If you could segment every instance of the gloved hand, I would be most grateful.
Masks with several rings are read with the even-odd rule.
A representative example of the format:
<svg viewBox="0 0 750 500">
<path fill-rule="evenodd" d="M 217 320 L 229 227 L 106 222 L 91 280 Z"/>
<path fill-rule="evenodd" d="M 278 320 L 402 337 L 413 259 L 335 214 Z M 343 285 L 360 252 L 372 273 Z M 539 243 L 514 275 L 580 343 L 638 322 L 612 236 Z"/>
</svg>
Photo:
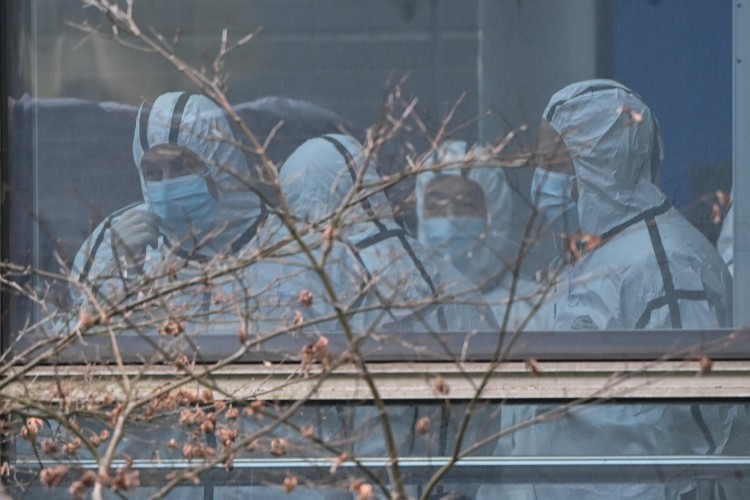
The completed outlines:
<svg viewBox="0 0 750 500">
<path fill-rule="evenodd" d="M 152 211 L 143 206 L 136 206 L 126 211 L 114 219 L 111 224 L 110 231 L 113 248 L 118 258 L 125 258 L 131 266 L 141 267 L 148 245 L 155 249 L 158 245 L 159 230 L 156 216 Z"/>
</svg>

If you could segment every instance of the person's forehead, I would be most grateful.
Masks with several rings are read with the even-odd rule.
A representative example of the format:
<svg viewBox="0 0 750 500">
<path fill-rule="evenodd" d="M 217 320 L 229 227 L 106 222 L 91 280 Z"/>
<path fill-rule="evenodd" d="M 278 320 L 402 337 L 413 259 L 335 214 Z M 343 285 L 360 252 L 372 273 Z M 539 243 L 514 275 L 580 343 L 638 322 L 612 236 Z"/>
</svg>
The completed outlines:
<svg viewBox="0 0 750 500">
<path fill-rule="evenodd" d="M 170 144 L 163 144 L 152 147 L 145 152 L 142 159 L 142 163 L 162 165 L 178 162 L 186 166 L 196 166 L 205 167 L 205 163 L 201 157 L 189 149 L 181 146 Z"/>
<path fill-rule="evenodd" d="M 537 149 L 543 151 L 552 151 L 564 145 L 562 138 L 558 132 L 546 118 L 543 118 L 539 126 L 538 133 Z"/>
<path fill-rule="evenodd" d="M 480 197 L 483 193 L 481 187 L 475 182 L 462 176 L 454 175 L 444 175 L 436 178 L 429 182 L 425 190 L 426 194 L 432 195 L 453 196 L 469 194 Z"/>
</svg>

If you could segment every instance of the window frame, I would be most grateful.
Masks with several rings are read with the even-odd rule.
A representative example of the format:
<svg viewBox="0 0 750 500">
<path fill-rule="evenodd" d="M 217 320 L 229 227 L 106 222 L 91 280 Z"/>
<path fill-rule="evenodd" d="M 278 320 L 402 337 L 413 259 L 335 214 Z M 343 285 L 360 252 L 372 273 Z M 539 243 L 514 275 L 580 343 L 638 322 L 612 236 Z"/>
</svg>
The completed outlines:
<svg viewBox="0 0 750 500">
<path fill-rule="evenodd" d="M 588 401 L 691 400 L 745 400 L 750 399 L 750 361 L 713 361 L 708 369 L 699 358 L 682 360 L 574 362 L 529 360 L 497 363 L 405 362 L 370 363 L 367 370 L 378 387 L 383 399 L 392 403 L 424 401 L 468 401 L 476 395 L 477 382 L 490 372 L 489 382 L 481 394 L 481 400 L 510 401 Z M 73 399 L 85 399 L 87 394 L 122 396 L 122 388 L 117 384 L 124 374 L 139 381 L 134 397 L 145 396 L 176 382 L 176 378 L 198 379 L 204 369 L 211 369 L 215 398 L 245 402 L 260 399 L 272 401 L 296 401 L 305 396 L 312 402 L 368 401 L 373 398 L 366 384 L 353 382 L 360 379 L 360 372 L 349 363 L 330 373 L 324 373 L 320 365 L 313 366 L 306 378 L 302 376 L 298 364 L 267 363 L 231 365 L 213 369 L 204 365 L 179 369 L 172 366 L 153 366 L 144 372 L 137 364 L 123 367 L 67 365 L 37 367 L 6 386 L 10 395 L 50 401 L 59 401 L 59 379 L 64 379 Z M 447 394 L 437 394 L 433 379 L 440 376 L 451 389 Z M 327 377 L 318 389 L 311 393 L 321 374 Z M 187 382 L 187 387 L 197 386 L 197 382 Z M 10 373 L 19 373 L 24 369 L 20 367 Z"/>
<path fill-rule="evenodd" d="M 496 332 L 448 332 L 434 333 L 414 332 L 392 333 L 388 335 L 409 339 L 412 345 L 421 347 L 417 352 L 371 338 L 362 343 L 361 349 L 367 353 L 367 362 L 444 362 L 458 359 L 462 362 L 495 362 L 499 356 L 504 362 L 523 361 L 529 359 L 548 361 L 603 362 L 699 359 L 704 356 L 716 360 L 737 361 L 750 360 L 750 331 L 730 329 L 707 330 L 625 330 L 525 331 L 518 333 L 509 331 L 502 335 L 502 347 L 498 348 L 501 336 Z M 296 354 L 310 342 L 309 337 L 292 337 L 286 335 L 261 342 L 262 353 L 251 349 L 237 360 L 238 364 L 289 361 L 289 353 Z M 93 359 L 114 360 L 110 339 L 105 332 L 87 336 L 83 344 L 76 343 L 56 356 L 55 363 L 68 364 L 86 363 Z M 219 334 L 215 335 L 206 334 L 193 339 L 195 353 L 203 363 L 217 363 L 240 346 L 236 335 Z M 137 364 L 142 361 L 139 353 L 150 352 L 169 341 L 153 332 L 153 335 L 123 332 L 118 333 L 118 348 L 124 363 Z M 327 335 L 330 353 L 344 353 L 348 347 L 347 338 L 342 334 Z M 32 348 L 39 339 L 26 338 L 16 342 L 14 347 L 20 354 Z M 452 350 L 446 354 L 446 346 Z"/>
<path fill-rule="evenodd" d="M 372 347 L 368 366 L 385 402 L 423 401 L 434 402 L 471 400 L 476 394 L 475 383 L 491 369 L 490 381 L 480 398 L 492 401 L 569 401 L 581 398 L 599 401 L 649 402 L 672 401 L 746 402 L 750 396 L 750 331 L 729 329 L 706 331 L 621 331 L 523 332 L 513 342 L 513 347 L 497 366 L 487 347 L 497 345 L 497 332 L 459 333 L 441 335 L 466 358 L 458 361 L 436 356 L 414 361 L 414 354 L 387 346 L 364 344 L 365 349 Z M 750 457 L 603 457 L 471 458 L 460 461 L 446 480 L 469 478 L 535 482 L 540 478 L 571 483 L 591 479 L 591 469 L 602 473 L 603 481 L 613 476 L 643 482 L 645 477 L 658 481 L 665 476 L 736 478 L 737 470 L 750 470 Z M 71 389 L 72 398 L 84 402 L 93 388 L 99 395 L 117 389 L 123 368 L 112 364 L 86 365 L 87 358 L 107 359 L 108 338 L 92 339 L 87 347 L 64 353 L 48 365 L 27 370 L 21 363 L 16 369 L 24 374 L 4 389 L 15 395 L 51 401 L 58 400 L 60 379 Z M 288 384 L 282 383 L 299 372 L 298 362 L 283 363 L 283 356 L 249 354 L 238 363 L 214 371 L 213 381 L 226 393 L 216 397 L 237 400 L 253 400 L 262 392 L 265 399 L 292 402 L 309 393 L 319 367 L 313 367 L 313 376 Z M 740 0 L 733 4 L 733 182 L 736 194 L 750 191 L 750 148 L 750 114 L 750 5 Z M 750 303 L 750 200 L 737 196 L 734 222 L 735 276 L 748 279 L 734 281 L 735 325 L 750 324 L 750 309 L 736 306 Z M 139 389 L 147 394 L 186 372 L 167 365 L 151 366 L 144 374 L 138 365 L 138 353 L 149 347 L 152 340 L 133 335 L 122 338 L 126 376 L 139 376 Z M 344 400 L 368 401 L 374 398 L 364 384 L 354 384 L 360 373 L 349 364 L 334 372 L 310 399 L 312 403 L 332 404 Z M 236 461 L 234 468 L 252 472 L 272 467 L 280 479 L 290 470 L 301 476 L 324 472 L 332 463 L 327 459 L 248 459 Z M 10 171 L 8 91 L 11 65 L 2 64 L 0 86 L 0 177 L 6 185 Z M 206 368 L 227 354 L 216 346 L 238 345 L 235 337 L 217 336 L 200 346 L 205 365 L 198 365 L 195 370 Z M 153 460 L 136 460 L 132 467 L 143 472 L 144 483 L 163 481 L 163 467 L 190 467 L 190 462 L 156 464 Z M 411 476 L 426 477 L 445 462 L 440 456 L 426 460 L 398 459 Z M 0 348 L 4 352 L 11 343 L 8 318 L 9 297 L 1 295 L 0 310 L 3 314 Z M 0 213 L 0 253 L 8 255 L 7 197 L 3 197 Z M 219 486 L 226 480 L 221 465 L 201 477 L 202 484 Z M 9 34 L 3 25 L 0 29 L 0 51 L 3 61 L 12 61 Z M 416 335 L 415 341 L 427 346 L 424 352 L 440 353 L 440 346 L 432 335 Z M 443 377 L 452 390 L 448 395 L 437 395 L 431 382 L 437 376 Z M 343 352 L 346 343 L 343 336 L 330 339 L 333 352 Z M 383 472 L 387 464 L 385 459 L 372 459 L 366 463 Z M 9 2 L 0 2 L 0 19 L 8 20 Z M 297 344 L 283 346 L 295 354 L 307 343 L 301 338 Z M 80 467 L 96 470 L 96 463 L 79 463 Z M 278 387 L 272 393 L 263 392 L 269 384 Z M 115 460 L 112 468 L 123 467 L 126 462 Z M 3 458 L 7 457 L 8 443 L 3 441 Z"/>
<path fill-rule="evenodd" d="M 733 230 L 734 240 L 734 305 L 735 325 L 750 325 L 750 308 L 737 306 L 750 303 L 750 220 L 748 216 L 750 209 L 750 200 L 736 194 L 750 191 L 750 116 L 750 35 L 750 4 L 741 0 L 733 3 L 733 146 L 734 226 Z"/>
</svg>

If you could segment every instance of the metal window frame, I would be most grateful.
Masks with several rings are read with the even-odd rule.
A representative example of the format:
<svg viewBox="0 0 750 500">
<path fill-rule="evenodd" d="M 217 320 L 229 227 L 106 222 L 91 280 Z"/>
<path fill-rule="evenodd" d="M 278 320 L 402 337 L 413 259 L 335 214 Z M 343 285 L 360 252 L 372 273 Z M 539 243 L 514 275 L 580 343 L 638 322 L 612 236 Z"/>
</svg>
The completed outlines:
<svg viewBox="0 0 750 500">
<path fill-rule="evenodd" d="M 545 401 L 584 398 L 625 401 L 699 400 L 745 402 L 750 398 L 750 340 L 743 330 L 685 331 L 558 332 L 523 332 L 503 363 L 493 369 L 484 400 Z M 734 480 L 750 476 L 750 460 L 746 457 L 477 457 L 460 460 L 446 477 L 446 482 L 524 484 L 543 482 L 565 484 L 583 482 L 660 483 L 667 477 L 673 482 Z M 457 352 L 465 352 L 467 361 L 452 362 L 445 356 L 427 356 L 415 363 L 414 354 L 385 345 L 368 344 L 371 373 L 385 400 L 395 402 L 466 400 L 474 396 L 475 382 L 490 369 L 490 348 L 498 343 L 495 331 L 469 334 L 458 333 L 441 336 Z M 49 400 L 57 398 L 60 376 L 71 389 L 70 397 L 85 400 L 90 393 L 117 393 L 120 370 L 115 366 L 86 367 L 81 364 L 94 355 L 106 360 L 107 339 L 93 339 L 85 349 L 67 353 L 55 361 L 60 365 L 36 368 L 6 388 L 18 395 Z M 740 0 L 734 3 L 733 78 L 733 180 L 736 194 L 750 192 L 750 66 L 750 3 Z M 215 371 L 214 383 L 237 400 L 255 399 L 261 393 L 270 400 L 292 401 L 307 393 L 316 375 L 283 383 L 299 372 L 298 366 L 267 355 L 248 355 L 244 363 Z M 738 307 L 750 303 L 750 201 L 739 195 L 735 200 L 735 325 L 750 325 L 750 307 Z M 257 483 L 259 473 L 282 480 L 289 473 L 314 478 L 325 473 L 332 463 L 326 459 L 289 459 L 259 460 L 245 459 L 235 461 L 231 487 Z M 0 178 L 5 185 L 10 167 L 7 94 L 10 87 L 8 61 L 12 61 L 8 32 L 0 25 L 0 57 L 5 62 L 0 69 Z M 333 374 L 310 401 L 324 403 L 345 400 L 368 400 L 371 396 L 363 385 L 351 383 L 359 374 L 350 366 Z M 138 390 L 146 392 L 162 386 L 181 372 L 169 366 L 154 366 L 144 376 L 138 367 L 137 353 L 152 346 L 148 340 L 137 336 L 123 337 L 123 347 L 131 352 L 129 370 L 142 375 Z M 141 471 L 144 486 L 161 484 L 165 471 L 187 467 L 187 462 L 135 460 L 132 468 Z M 447 462 L 445 457 L 406 457 L 398 461 L 412 480 L 421 481 Z M 235 345 L 236 338 L 211 337 L 200 348 L 206 362 L 221 358 L 220 345 Z M 201 476 L 201 488 L 227 485 L 227 475 L 220 465 Z M 410 338 L 427 346 L 424 352 L 441 352 L 433 336 L 408 334 Z M 430 381 L 439 374 L 451 388 L 450 394 L 437 396 Z M 298 352 L 305 340 L 294 345 L 270 343 L 269 350 Z M 388 462 L 381 458 L 363 458 L 363 464 L 384 471 Z M 0 211 L 0 229 L 5 230 L 8 214 L 5 196 Z M 0 348 L 9 346 L 7 319 L 4 315 Z M 8 19 L 10 2 L 0 2 L 0 19 Z M 1 255 L 7 255 L 7 234 L 0 234 Z M 75 467 L 96 469 L 96 464 L 78 460 Z M 715 360 L 708 373 L 700 358 Z M 346 346 L 335 338 L 330 348 L 343 350 Z M 534 373 L 525 360 L 537 360 Z M 262 391 L 269 385 L 279 387 L 269 394 Z M 1 310 L 7 310 L 7 297 L 2 297 Z M 342 470 L 352 469 L 353 463 L 344 463 Z M 276 360 L 268 367 L 260 361 Z M 30 471 L 40 463 L 28 463 Z M 112 467 L 124 466 L 124 462 L 115 462 Z"/>
<path fill-rule="evenodd" d="M 0 201 L 0 257 L 5 258 L 8 254 L 8 238 L 3 236 L 7 228 L 6 219 L 8 212 L 7 207 L 8 199 L 4 191 L 9 178 L 10 160 L 9 107 L 7 98 L 10 94 L 10 78 L 11 72 L 9 68 L 12 64 L 10 47 L 11 43 L 9 34 L 6 28 L 10 11 L 9 2 L 0 2 L 0 62 L 0 106 L 0 187 L 3 191 Z M 4 352 L 8 342 L 8 315 L 3 314 L 0 323 L 0 352 Z M 7 310 L 7 295 L 3 292 L 0 296 L 0 312 Z"/>
<path fill-rule="evenodd" d="M 743 457 L 656 456 L 652 457 L 606 456 L 572 457 L 470 457 L 456 462 L 444 478 L 445 483 L 455 485 L 468 484 L 497 485 L 598 483 L 637 484 L 676 484 L 724 481 L 745 482 L 750 470 L 750 459 Z M 331 480 L 331 460 L 326 458 L 314 459 L 275 458 L 271 459 L 235 459 L 230 473 L 220 464 L 202 474 L 198 486 L 183 485 L 179 488 L 202 488 L 262 486 L 280 485 L 290 473 L 312 481 L 319 487 L 326 487 L 325 479 Z M 128 469 L 140 472 L 141 486 L 162 486 L 167 471 L 184 471 L 195 465 L 183 460 L 133 460 Z M 424 484 L 439 467 L 449 463 L 449 457 L 436 456 L 432 457 L 404 457 L 399 459 L 399 465 L 407 474 L 407 484 Z M 388 458 L 358 458 L 362 465 L 370 469 L 383 478 L 387 478 Z M 89 459 L 72 462 L 43 461 L 45 468 L 57 465 L 72 465 L 80 469 L 96 470 L 97 464 Z M 357 474 L 357 466 L 350 461 L 339 465 L 341 477 Z M 40 462 L 15 462 L 20 469 L 27 465 L 31 477 L 38 469 Z M 112 465 L 114 469 L 126 466 L 125 461 L 116 459 Z"/>
<path fill-rule="evenodd" d="M 734 294 L 735 325 L 741 326 L 750 324 L 750 289 L 750 201 L 744 197 L 744 193 L 750 192 L 750 2 L 738 0 L 734 4 L 733 29 L 733 187 L 735 195 L 734 200 L 734 267 L 735 271 Z"/>
<path fill-rule="evenodd" d="M 410 362 L 370 363 L 368 371 L 382 398 L 394 404 L 420 402 L 465 401 L 474 398 L 480 380 L 489 374 L 489 381 L 481 394 L 481 400 L 507 401 L 512 400 L 556 401 L 567 400 L 606 401 L 633 401 L 647 399 L 670 400 L 728 400 L 747 401 L 750 396 L 750 361 L 714 361 L 709 368 L 700 360 L 687 359 L 678 361 L 528 362 L 511 362 L 498 364 L 478 362 L 456 363 L 446 362 L 420 363 Z M 219 400 L 248 401 L 259 399 L 274 401 L 296 401 L 307 396 L 312 403 L 344 401 L 367 401 L 373 398 L 367 385 L 361 382 L 361 373 L 353 365 L 345 365 L 330 373 L 323 374 L 319 365 L 311 367 L 306 376 L 296 363 L 232 365 L 211 371 L 211 386 L 215 388 L 214 397 Z M 151 367 L 145 371 L 139 366 L 101 366 L 89 367 L 75 365 L 38 367 L 16 378 L 9 374 L 12 381 L 2 390 L 10 396 L 42 401 L 60 401 L 60 379 L 65 381 L 66 401 L 88 401 L 92 398 L 124 397 L 120 383 L 123 375 L 139 382 L 129 397 L 146 397 L 182 377 L 198 379 L 207 367 L 201 365 L 179 369 L 168 365 Z M 439 375 L 450 390 L 444 394 L 437 394 L 434 384 Z M 326 379 L 315 392 L 311 392 L 322 374 Z M 197 383 L 188 381 L 185 386 L 198 388 Z"/>
<path fill-rule="evenodd" d="M 437 333 L 415 332 L 390 333 L 386 335 L 372 336 L 363 342 L 360 347 L 369 362 L 448 362 L 456 360 L 477 362 L 522 361 L 532 358 L 545 361 L 639 361 L 699 359 L 705 356 L 714 360 L 750 360 L 750 330 L 717 329 L 713 330 L 615 330 L 538 331 L 506 332 L 503 336 L 498 332 L 445 332 Z M 245 353 L 238 362 L 245 363 L 282 362 L 296 359 L 296 355 L 310 342 L 310 337 L 285 335 L 267 340 Z M 97 360 L 113 359 L 111 340 L 104 329 L 97 333 L 93 328 L 85 339 L 62 351 L 55 359 L 55 364 L 79 364 Z M 118 348 L 125 363 L 142 364 L 142 353 L 151 353 L 160 348 L 166 349 L 173 339 L 158 335 L 155 331 L 148 333 L 119 332 L 117 336 Z M 240 347 L 237 336 L 225 334 L 205 334 L 190 338 L 195 351 L 185 351 L 186 355 L 194 355 L 203 363 L 217 362 Z M 345 335 L 327 334 L 330 353 L 343 353 L 349 349 Z M 21 353 L 41 340 L 28 335 L 14 344 L 13 349 Z M 407 339 L 414 348 L 406 350 L 397 339 Z"/>
</svg>

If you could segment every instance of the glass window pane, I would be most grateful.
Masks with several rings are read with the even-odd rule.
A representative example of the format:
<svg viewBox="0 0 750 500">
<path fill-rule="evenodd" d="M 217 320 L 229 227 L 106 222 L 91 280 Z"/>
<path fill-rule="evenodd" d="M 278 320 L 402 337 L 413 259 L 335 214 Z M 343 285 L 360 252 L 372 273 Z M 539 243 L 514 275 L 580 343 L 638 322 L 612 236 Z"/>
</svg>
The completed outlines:
<svg viewBox="0 0 750 500">
<path fill-rule="evenodd" d="M 683 498 L 690 494 L 715 498 L 740 498 L 747 482 L 748 407 L 738 403 L 648 403 L 610 403 L 593 405 L 538 403 L 511 404 L 483 403 L 476 407 L 462 437 L 461 451 L 473 450 L 451 469 L 435 491 L 475 498 L 499 498 L 524 492 L 532 498 L 602 498 Z M 381 496 L 380 484 L 387 484 L 387 451 L 376 409 L 369 405 L 331 404 L 304 406 L 274 430 L 266 426 L 291 409 L 287 404 L 247 413 L 241 407 L 238 418 L 226 419 L 227 412 L 207 405 L 181 409 L 180 424 L 176 424 L 177 415 L 159 414 L 144 422 L 127 425 L 116 463 L 127 470 L 142 489 L 136 492 L 142 496 L 168 486 L 175 475 L 184 479 L 168 498 L 191 498 L 203 491 L 224 498 L 239 498 L 250 494 L 282 496 L 285 486 L 294 494 L 338 498 L 357 492 L 353 485 L 365 483 Z M 411 405 L 393 404 L 388 408 L 407 491 L 416 498 L 451 455 L 468 406 L 432 404 Z M 75 437 L 68 428 L 47 420 L 34 441 L 37 451 L 31 450 L 31 440 L 16 439 L 13 464 L 17 480 L 8 484 L 15 491 L 43 492 L 41 484 L 49 481 L 36 476 L 40 461 L 50 469 L 64 465 L 61 490 L 67 489 L 96 463 L 82 445 L 74 456 L 64 451 Z M 76 421 L 86 436 L 99 435 L 110 426 L 81 417 Z M 186 473 L 203 468 L 199 484 L 192 484 Z M 214 422 L 216 432 L 207 432 L 206 422 Z M 109 443 L 103 439 L 97 452 L 102 453 Z"/>
<path fill-rule="evenodd" d="M 98 7 L 81 8 L 79 0 L 10 2 L 8 5 L 10 159 L 7 222 L 8 275 L 17 285 L 6 333 L 20 349 L 40 340 L 83 331 L 89 343 L 69 348 L 67 356 L 111 357 L 111 331 L 115 331 L 128 359 L 139 359 L 138 342 L 158 343 L 158 361 L 198 351 L 213 359 L 242 348 L 262 358 L 292 356 L 320 361 L 321 341 L 351 345 L 359 334 L 386 349 L 401 348 L 404 358 L 466 355 L 465 342 L 445 339 L 470 332 L 509 332 L 498 342 L 494 334 L 484 356 L 504 356 L 517 331 L 627 330 L 718 330 L 733 326 L 731 242 L 717 251 L 732 193 L 733 65 L 732 26 L 748 21 L 733 17 L 732 2 L 577 2 L 368 0 L 364 2 L 291 0 L 135 2 L 130 20 L 124 8 L 105 16 Z M 405 331 L 416 336 L 421 347 L 440 335 L 428 354 L 403 341 Z"/>
<path fill-rule="evenodd" d="M 493 402 L 466 361 L 524 361 L 530 377 L 544 375 L 537 360 L 686 360 L 702 376 L 710 376 L 714 360 L 747 360 L 750 341 L 738 327 L 746 323 L 747 233 L 743 191 L 750 183 L 742 166 L 750 160 L 747 101 L 750 11 L 729 1 L 559 0 L 190 0 L 134 1 L 80 0 L 12 0 L 2 3 L 2 303 L 3 322 L 0 393 L 4 402 L 0 470 L 13 497 L 65 497 L 100 486 L 147 497 L 187 472 L 169 498 L 368 498 L 368 488 L 385 498 L 398 482 L 388 452 L 398 456 L 406 494 L 419 498 L 456 449 L 465 456 L 435 483 L 433 495 L 475 498 L 522 497 L 742 498 L 747 476 L 748 407 L 735 401 L 603 401 L 560 403 L 581 391 L 549 382 L 529 400 Z M 407 400 L 390 385 L 381 394 L 367 367 L 380 362 L 377 381 L 413 374 L 428 381 L 431 401 Z M 448 399 L 449 387 L 419 362 L 451 362 L 477 400 Z M 314 389 L 293 403 L 282 399 L 336 376 L 368 390 L 364 403 Z M 283 401 L 225 406 L 207 390 L 189 390 L 196 378 L 223 398 L 259 386 Z M 52 378 L 58 386 L 50 401 L 34 399 L 23 391 Z M 113 454 L 107 477 L 94 478 L 106 449 Z M 122 401 L 93 390 L 111 382 Z M 167 385 L 155 388 L 148 374 L 159 373 Z M 245 361 L 262 371 L 231 371 Z M 685 399 L 692 372 L 677 395 Z M 684 367 L 669 375 L 676 387 Z"/>
</svg>

